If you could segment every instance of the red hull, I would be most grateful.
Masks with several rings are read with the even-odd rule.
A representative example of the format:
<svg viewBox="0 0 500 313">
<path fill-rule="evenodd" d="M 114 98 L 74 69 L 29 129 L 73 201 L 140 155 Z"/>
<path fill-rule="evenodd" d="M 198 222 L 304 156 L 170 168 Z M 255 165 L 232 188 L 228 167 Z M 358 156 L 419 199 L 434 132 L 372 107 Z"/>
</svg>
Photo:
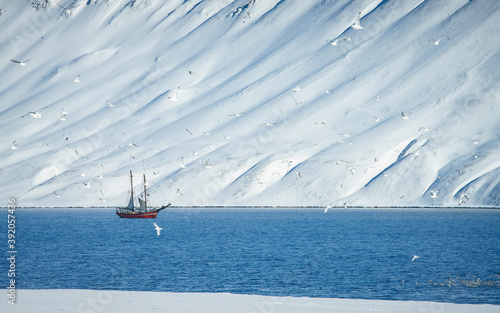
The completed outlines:
<svg viewBox="0 0 500 313">
<path fill-rule="evenodd" d="M 158 213 L 158 211 L 144 212 L 134 212 L 128 213 L 118 212 L 117 210 L 116 214 L 121 218 L 156 218 Z"/>
<path fill-rule="evenodd" d="M 169 204 L 158 209 L 146 212 L 138 212 L 126 211 L 124 212 L 121 208 L 117 208 L 116 213 L 120 218 L 156 218 L 158 213 L 159 212 L 169 206 L 170 206 L 170 202 Z"/>
</svg>

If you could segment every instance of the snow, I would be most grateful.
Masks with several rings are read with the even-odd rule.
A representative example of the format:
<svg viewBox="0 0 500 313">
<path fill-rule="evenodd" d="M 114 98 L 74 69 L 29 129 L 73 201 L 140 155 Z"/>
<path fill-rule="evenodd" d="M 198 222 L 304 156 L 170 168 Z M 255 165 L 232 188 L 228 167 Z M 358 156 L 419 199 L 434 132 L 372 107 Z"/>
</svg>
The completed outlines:
<svg viewBox="0 0 500 313">
<path fill-rule="evenodd" d="M 17 290 L 15 307 L 3 300 L 0 304 L 0 310 L 15 313 L 25 313 L 38 312 L 42 313 L 67 311 L 87 313 L 94 312 L 118 312 L 122 313 L 133 312 L 152 312 L 158 310 L 162 312 L 211 312 L 218 313 L 247 312 L 251 313 L 306 312 L 314 313 L 327 312 L 345 313 L 374 311 L 385 312 L 452 312 L 456 313 L 467 312 L 487 313 L 488 312 L 499 312 L 499 306 L 486 305 L 459 304 L 428 302 L 342 299 L 278 297 L 264 296 L 241 295 L 221 293 L 217 294 L 209 293 L 184 293 L 90 290 Z"/>
<path fill-rule="evenodd" d="M 322 1 L 234 0 L 211 1 L 121 0 L 57 1 L 2 1 L 0 20 L 0 130 L 2 137 L 0 160 L 1 195 L 18 197 L 18 206 L 114 206 L 127 204 L 129 157 L 133 154 L 132 166 L 136 175 L 146 172 L 153 201 L 180 206 L 202 205 L 339 206 L 498 206 L 500 198 L 500 107 L 500 43 L 499 39 L 500 2 L 492 1 L 421 1 L 342 0 L 331 3 Z M 351 27 L 359 16 L 362 30 Z"/>
</svg>

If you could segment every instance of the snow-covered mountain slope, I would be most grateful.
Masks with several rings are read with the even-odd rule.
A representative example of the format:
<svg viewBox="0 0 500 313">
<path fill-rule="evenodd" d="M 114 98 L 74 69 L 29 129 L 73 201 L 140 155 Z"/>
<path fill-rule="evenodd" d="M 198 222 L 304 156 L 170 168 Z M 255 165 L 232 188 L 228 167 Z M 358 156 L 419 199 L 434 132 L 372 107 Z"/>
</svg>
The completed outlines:
<svg viewBox="0 0 500 313">
<path fill-rule="evenodd" d="M 75 206 L 126 205 L 131 154 L 137 188 L 144 169 L 157 202 L 170 202 L 175 205 L 287 205 L 470 206 L 498 206 L 500 197 L 500 1 L 375 0 L 202 0 L 79 0 L 32 1 L 0 1 L 0 111 L 2 142 L 0 147 L 1 193 L 6 198 L 16 195 L 20 206 Z"/>
</svg>

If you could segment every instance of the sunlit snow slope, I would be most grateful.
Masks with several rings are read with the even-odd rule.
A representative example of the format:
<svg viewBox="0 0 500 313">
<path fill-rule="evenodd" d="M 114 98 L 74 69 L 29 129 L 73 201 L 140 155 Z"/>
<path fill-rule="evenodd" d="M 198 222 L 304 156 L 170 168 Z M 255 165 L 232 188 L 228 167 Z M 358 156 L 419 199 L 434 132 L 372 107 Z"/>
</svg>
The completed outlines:
<svg viewBox="0 0 500 313">
<path fill-rule="evenodd" d="M 139 190 L 144 170 L 149 180 L 149 189 L 154 201 L 176 205 L 278 205 L 451 206 L 498 206 L 500 194 L 500 1 L 432 0 L 383 1 L 379 0 L 204 0 L 98 0 L 0 1 L 0 132 L 1 196 L 18 198 L 19 206 L 110 206 L 127 204 L 130 164 L 134 171 L 134 182 Z"/>
</svg>

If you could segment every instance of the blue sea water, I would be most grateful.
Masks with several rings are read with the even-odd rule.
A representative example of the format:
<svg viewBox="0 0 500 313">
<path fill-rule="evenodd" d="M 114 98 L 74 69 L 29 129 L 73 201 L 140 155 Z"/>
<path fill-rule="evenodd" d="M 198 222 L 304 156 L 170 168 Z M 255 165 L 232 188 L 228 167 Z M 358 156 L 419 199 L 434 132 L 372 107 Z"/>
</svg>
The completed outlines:
<svg viewBox="0 0 500 313">
<path fill-rule="evenodd" d="M 284 296 L 439 301 L 443 302 L 500 304 L 500 210 L 422 209 L 331 209 L 326 213 L 319 209 L 168 209 L 160 213 L 157 219 L 119 219 L 113 209 L 16 209 L 16 288 L 28 289 L 100 289 L 187 292 L 216 292 Z M 0 223 L 2 237 L 7 247 L 7 211 L 0 210 L 5 222 Z M 8 261 L 4 257 L 0 263 L 3 274 L 2 285 L 7 288 Z M 159 237 L 156 233 L 153 222 L 164 229 Z M 412 262 L 413 255 L 420 256 Z"/>
</svg>

